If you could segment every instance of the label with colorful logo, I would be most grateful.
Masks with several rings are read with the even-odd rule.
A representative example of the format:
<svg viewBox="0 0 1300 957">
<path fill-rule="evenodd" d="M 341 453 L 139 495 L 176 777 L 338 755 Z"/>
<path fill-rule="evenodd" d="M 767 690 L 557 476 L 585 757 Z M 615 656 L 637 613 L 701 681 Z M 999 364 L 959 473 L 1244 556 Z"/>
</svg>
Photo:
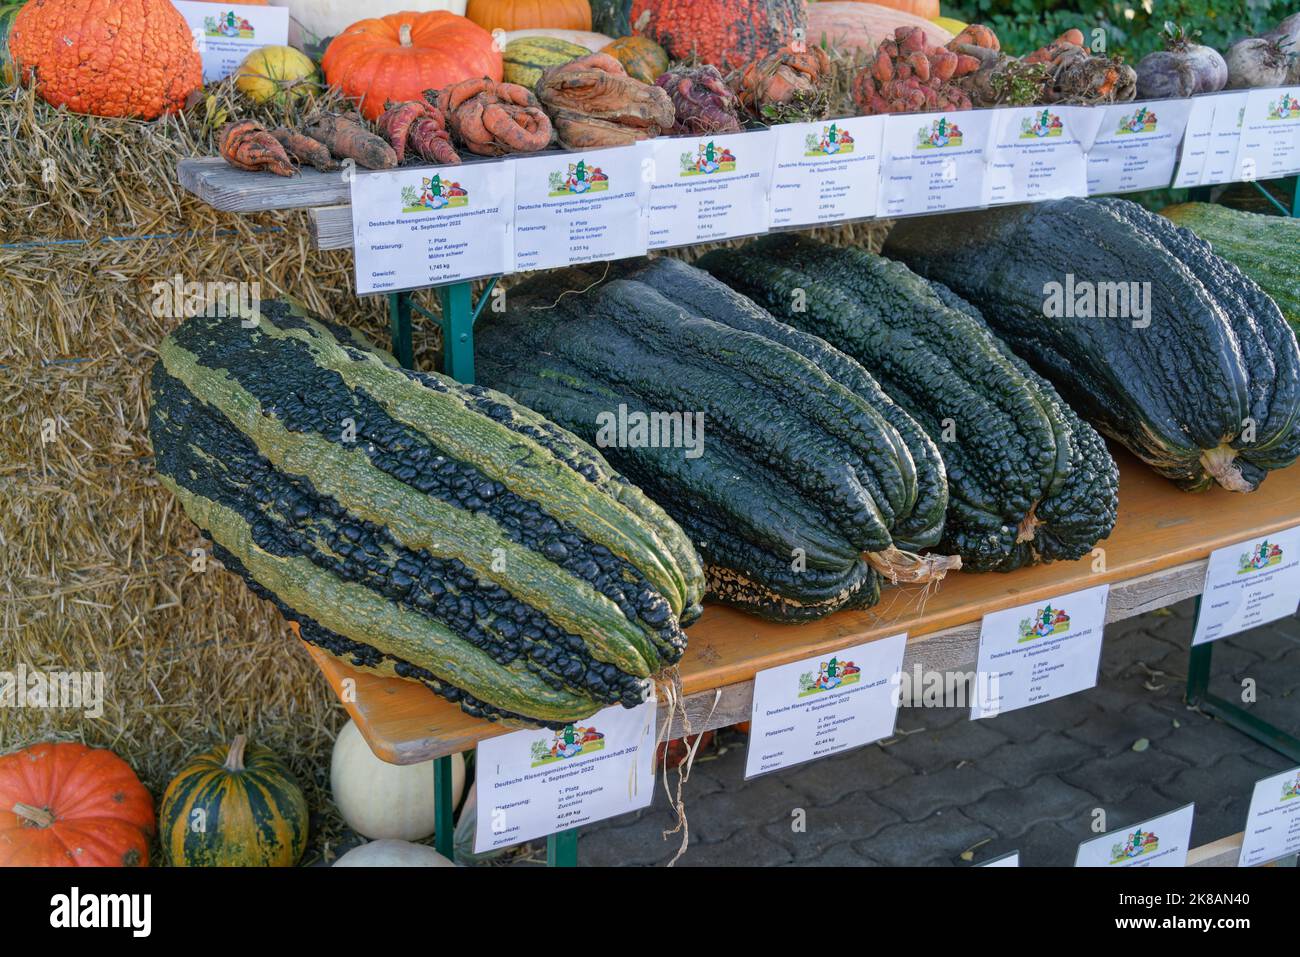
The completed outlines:
<svg viewBox="0 0 1300 957">
<path fill-rule="evenodd" d="M 581 153 L 519 157 L 512 160 L 516 180 L 515 223 L 515 271 L 560 267 L 640 256 L 646 251 L 646 220 L 644 209 L 650 192 L 644 165 L 648 152 L 639 145 Z"/>
<path fill-rule="evenodd" d="M 930 213 L 981 206 L 987 202 L 987 162 L 985 154 L 990 145 L 995 110 L 975 110 L 954 114 L 891 114 L 885 117 L 877 215 L 890 216 Z"/>
<path fill-rule="evenodd" d="M 929 125 L 922 125 L 917 133 L 917 141 L 916 145 L 918 149 L 939 149 L 949 147 L 960 147 L 963 143 L 963 135 L 961 129 L 955 121 L 946 116 L 940 116 L 930 121 Z"/>
<path fill-rule="evenodd" d="M 514 170 L 509 164 L 484 162 L 445 167 L 357 172 L 350 180 L 355 269 L 358 294 L 364 294 L 425 287 L 509 272 L 514 269 Z"/>
<path fill-rule="evenodd" d="M 1300 87 L 1283 89 L 1251 89 L 1247 96 L 1241 127 L 1241 139 L 1235 166 L 1236 179 L 1246 181 L 1275 178 L 1300 173 Z"/>
<path fill-rule="evenodd" d="M 1075 867 L 1097 867 L 1116 868 L 1139 867 L 1182 867 L 1186 865 L 1195 808 L 1193 804 L 1188 804 L 1176 810 L 1125 828 L 1080 843 L 1076 857 Z"/>
<path fill-rule="evenodd" d="M 175 0 L 174 5 L 186 21 L 203 64 L 204 83 L 217 81 L 231 74 L 248 54 L 263 46 L 288 44 L 288 7 L 230 3 L 219 4 L 194 0 Z"/>
<path fill-rule="evenodd" d="M 770 192 L 772 228 L 848 221 L 874 216 L 877 208 L 881 141 L 885 118 L 877 116 L 808 123 L 782 124 L 774 127 L 775 155 Z"/>
<path fill-rule="evenodd" d="M 1192 107 L 1192 98 L 1148 102 L 1140 105 L 1126 103 L 1093 109 L 1102 111 L 1100 130 L 1088 151 L 1088 194 L 1117 193 L 1167 187 L 1172 180 L 1180 146 Z"/>
<path fill-rule="evenodd" d="M 983 685 L 986 690 L 971 706 L 971 719 L 984 718 L 1051 700 L 1093 687 L 1097 679 L 1109 587 L 1102 585 L 984 615 L 981 625 L 977 675 L 997 675 L 997 682 Z"/>
<path fill-rule="evenodd" d="M 1295 614 L 1300 597 L 1300 528 L 1291 528 L 1215 550 L 1209 557 L 1203 592 L 1193 636 L 1193 645 L 1211 641 Z"/>
<path fill-rule="evenodd" d="M 663 248 L 733 238 L 765 232 L 769 225 L 768 190 L 774 159 L 774 137 L 772 131 L 764 130 L 702 137 L 658 137 L 645 142 L 649 161 L 647 169 L 651 179 L 648 208 L 648 248 Z"/>
<path fill-rule="evenodd" d="M 654 785 L 653 761 L 655 752 L 657 702 L 652 699 L 630 710 L 616 705 L 552 731 L 528 729 L 480 740 L 475 761 L 479 810 L 475 838 L 475 852 L 505 847 L 650 806 Z"/>
<path fill-rule="evenodd" d="M 1018 203 L 1087 195 L 1087 148 L 1096 135 L 1102 118 L 1100 109 L 1057 106 L 1052 108 L 1009 108 L 996 110 L 988 159 L 988 204 Z"/>
<path fill-rule="evenodd" d="M 1270 100 L 1267 109 L 1266 118 L 1271 121 L 1300 119 L 1300 98 L 1288 92 L 1281 95 L 1275 100 Z"/>
<path fill-rule="evenodd" d="M 1300 852 L 1300 766 L 1257 781 L 1253 790 L 1238 863 L 1240 867 L 1257 866 Z"/>
<path fill-rule="evenodd" d="M 854 748 L 891 735 L 896 717 L 901 666 L 906 644 L 905 633 L 764 670 L 756 675 L 746 765 L 747 778 Z"/>
</svg>

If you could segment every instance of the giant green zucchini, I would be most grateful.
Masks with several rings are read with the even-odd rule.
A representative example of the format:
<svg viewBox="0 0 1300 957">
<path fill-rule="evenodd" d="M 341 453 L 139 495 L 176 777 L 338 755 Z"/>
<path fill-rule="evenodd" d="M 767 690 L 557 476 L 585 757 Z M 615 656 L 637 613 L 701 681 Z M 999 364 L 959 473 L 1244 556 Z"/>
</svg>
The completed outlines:
<svg viewBox="0 0 1300 957">
<path fill-rule="evenodd" d="M 721 322 L 691 303 L 683 290 L 653 283 L 641 264 L 620 270 L 625 276 L 597 285 L 586 272 L 570 271 L 535 278 L 511 290 L 509 311 L 479 329 L 477 362 L 481 380 L 601 447 L 611 462 L 662 504 L 690 536 L 706 563 L 711 593 L 722 600 L 773 619 L 800 620 L 874 603 L 880 587 L 872 566 L 894 579 L 925 580 L 952 565 L 938 558 L 921 561 L 910 551 L 937 542 L 947 499 L 941 464 L 925 434 L 858 368 L 860 392 L 828 375 L 804 354 L 751 329 Z M 604 424 L 621 415 L 626 422 L 688 413 L 703 426 L 702 440 L 694 450 L 602 435 Z M 750 302 L 746 308 L 767 323 L 773 322 Z M 695 269 L 679 267 L 716 287 Z"/>
<path fill-rule="evenodd" d="M 1110 533 L 1117 513 L 1117 469 L 1099 437 L 1069 410 L 1050 387 L 1011 355 L 972 309 L 946 289 L 938 289 L 904 267 L 860 250 L 834 247 L 792 234 L 775 234 L 736 249 L 717 249 L 699 260 L 699 265 L 767 309 L 779 320 L 822 338 L 855 358 L 878 379 L 887 393 L 937 440 L 947 468 L 950 499 L 940 551 L 955 552 L 969 569 L 1007 571 L 1032 562 L 1079 558 Z"/>
<path fill-rule="evenodd" d="M 362 667 L 422 682 L 473 715 L 547 723 L 575 721 L 612 702 L 632 706 L 644 699 L 650 677 L 680 657 L 686 643 L 682 625 L 697 616 L 705 579 L 690 542 L 665 513 L 581 441 L 502 395 L 434 375 L 403 370 L 345 330 L 317 322 L 285 303 L 264 303 L 257 328 L 245 329 L 235 320 L 199 317 L 187 320 L 163 344 L 153 372 L 150 427 L 159 477 L 215 545 L 214 554 L 299 626 L 301 637 Z"/>
<path fill-rule="evenodd" d="M 1185 490 L 1200 491 L 1218 483 L 1234 491 L 1253 491 L 1269 470 L 1289 465 L 1300 452 L 1300 349 L 1275 304 L 1237 268 L 1214 255 L 1203 241 L 1134 203 L 1119 199 L 1070 200 L 900 221 L 887 240 L 885 252 L 948 286 L 976 306 L 1008 345 L 1054 384 L 1079 413 Z"/>
<path fill-rule="evenodd" d="M 1160 213 L 1179 226 L 1186 228 L 1210 244 L 1212 252 L 1236 266 L 1272 298 L 1294 331 L 1300 332 L 1300 220 L 1284 216 L 1262 214 L 1233 209 L 1214 203 L 1185 203 L 1164 208 Z"/>
</svg>

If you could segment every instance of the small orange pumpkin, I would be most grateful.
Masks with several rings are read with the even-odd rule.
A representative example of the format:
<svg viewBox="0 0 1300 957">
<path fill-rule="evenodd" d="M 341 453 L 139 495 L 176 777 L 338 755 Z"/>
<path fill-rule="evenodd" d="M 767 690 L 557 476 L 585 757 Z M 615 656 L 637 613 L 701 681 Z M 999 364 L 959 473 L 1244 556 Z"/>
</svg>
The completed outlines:
<svg viewBox="0 0 1300 957">
<path fill-rule="evenodd" d="M 123 759 L 108 750 L 94 749 L 78 743 L 42 743 L 0 757 L 0 866 L 146 866 L 150 839 L 155 829 L 152 797 Z"/>
<path fill-rule="evenodd" d="M 616 40 L 606 46 L 600 51 L 611 56 L 622 64 L 628 75 L 642 82 L 653 84 L 659 76 L 669 70 L 669 57 L 661 46 L 649 38 L 638 36 L 628 36 Z"/>
<path fill-rule="evenodd" d="M 490 31 L 498 28 L 508 31 L 532 28 L 551 28 L 590 31 L 592 27 L 592 13 L 589 0 L 469 0 L 465 15 L 477 24 Z"/>
<path fill-rule="evenodd" d="M 169 0 L 31 0 L 18 12 L 10 36 L 10 50 L 18 76 L 25 82 L 36 82 L 39 94 L 50 104 L 93 115 L 150 119 L 181 109 L 190 93 L 202 87 L 202 64 L 187 23 Z"/>
<path fill-rule="evenodd" d="M 383 113 L 386 103 L 419 100 L 426 89 L 440 89 L 469 78 L 489 77 L 495 81 L 502 80 L 503 60 L 489 32 L 466 18 L 442 10 L 423 13 L 404 12 L 356 22 L 331 42 L 320 63 L 328 83 L 359 103 L 365 118 L 374 120 Z"/>
</svg>

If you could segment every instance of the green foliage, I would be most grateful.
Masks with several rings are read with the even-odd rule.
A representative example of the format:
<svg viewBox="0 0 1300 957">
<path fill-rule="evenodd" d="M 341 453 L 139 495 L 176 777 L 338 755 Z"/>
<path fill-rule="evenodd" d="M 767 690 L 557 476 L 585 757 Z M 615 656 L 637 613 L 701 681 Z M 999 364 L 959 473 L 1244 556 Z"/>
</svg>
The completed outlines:
<svg viewBox="0 0 1300 957">
<path fill-rule="evenodd" d="M 1069 28 L 1081 28 L 1089 46 L 1104 40 L 1106 52 L 1120 54 L 1132 64 L 1147 53 L 1162 47 L 1164 23 L 1173 21 L 1191 33 L 1200 31 L 1199 41 L 1222 51 L 1235 39 L 1265 31 L 1298 8 L 1293 0 L 1143 0 L 1137 3 L 1109 0 L 1100 3 L 1086 0 L 952 0 L 945 0 L 942 13 L 964 21 L 984 23 L 994 29 L 1006 51 L 1020 56 L 1046 44 Z"/>
</svg>

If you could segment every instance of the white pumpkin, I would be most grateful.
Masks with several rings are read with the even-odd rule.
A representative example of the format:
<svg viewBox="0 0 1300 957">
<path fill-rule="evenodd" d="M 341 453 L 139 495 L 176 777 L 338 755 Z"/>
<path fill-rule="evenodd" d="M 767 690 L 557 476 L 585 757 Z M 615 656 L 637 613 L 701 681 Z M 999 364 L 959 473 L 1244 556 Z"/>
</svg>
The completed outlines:
<svg viewBox="0 0 1300 957">
<path fill-rule="evenodd" d="M 373 839 L 421 840 L 435 833 L 434 761 L 402 766 L 391 764 L 376 757 L 354 723 L 349 720 L 336 739 L 331 760 L 331 784 L 334 800 L 347 824 L 358 833 Z M 453 758 L 453 804 L 459 802 L 465 784 L 465 766 L 463 757 L 457 753 Z"/>
<path fill-rule="evenodd" d="M 510 31 L 502 31 L 502 37 L 497 41 L 502 50 L 511 41 L 526 37 L 544 37 L 560 39 L 585 47 L 593 52 L 597 52 L 613 42 L 613 38 L 600 33 L 578 30 L 550 28 L 529 28 Z"/>
<path fill-rule="evenodd" d="M 453 862 L 444 857 L 431 847 L 406 841 L 385 839 L 370 842 L 351 849 L 334 862 L 333 867 L 455 867 Z"/>
<path fill-rule="evenodd" d="M 300 49 L 305 41 L 318 42 L 337 35 L 358 20 L 407 11 L 421 12 L 444 10 L 464 16 L 468 0 L 369 0 L 364 4 L 358 4 L 353 0 L 271 0 L 272 6 L 287 6 L 289 10 L 289 44 Z"/>
</svg>

